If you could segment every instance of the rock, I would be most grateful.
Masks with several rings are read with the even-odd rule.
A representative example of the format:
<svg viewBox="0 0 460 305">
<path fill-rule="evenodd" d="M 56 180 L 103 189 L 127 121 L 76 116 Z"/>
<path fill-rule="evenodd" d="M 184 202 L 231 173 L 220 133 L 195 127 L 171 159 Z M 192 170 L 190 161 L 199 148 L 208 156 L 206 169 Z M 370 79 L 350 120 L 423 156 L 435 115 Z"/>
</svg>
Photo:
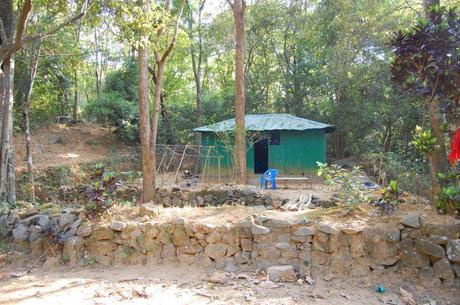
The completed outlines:
<svg viewBox="0 0 460 305">
<path fill-rule="evenodd" d="M 214 200 L 214 196 L 211 194 L 207 194 L 203 196 L 203 198 L 206 203 L 210 203 Z"/>
<path fill-rule="evenodd" d="M 59 257 L 53 256 L 49 257 L 47 257 L 43 265 L 43 268 L 48 269 L 52 269 L 60 266 L 61 265 L 61 261 Z"/>
<path fill-rule="evenodd" d="M 450 261 L 456 263 L 460 263 L 460 239 L 456 239 L 454 240 L 450 240 L 446 247 L 447 249 L 447 256 Z"/>
<path fill-rule="evenodd" d="M 228 278 L 225 272 L 217 271 L 218 272 L 214 272 L 208 279 L 208 282 L 218 284 L 224 284 L 228 282 Z"/>
<path fill-rule="evenodd" d="M 279 209 L 283 204 L 284 203 L 280 200 L 273 200 L 272 202 L 271 200 L 271 205 L 273 209 Z"/>
<path fill-rule="evenodd" d="M 197 195 L 196 200 L 199 207 L 205 206 L 204 205 L 205 202 L 203 197 L 199 196 L 198 197 Z"/>
<path fill-rule="evenodd" d="M 63 256 L 68 260 L 70 264 L 75 264 L 82 258 L 84 250 L 84 245 L 83 238 L 78 236 L 74 236 L 69 238 L 64 242 L 63 252 Z"/>
<path fill-rule="evenodd" d="M 162 251 L 161 256 L 162 259 L 168 261 L 176 261 L 177 257 L 176 256 L 176 249 L 174 245 L 170 243 L 169 244 L 165 244 Z"/>
<path fill-rule="evenodd" d="M 182 202 L 180 198 L 181 197 L 174 197 L 171 202 L 171 205 L 174 207 L 182 207 Z"/>
<path fill-rule="evenodd" d="M 29 239 L 30 242 L 33 242 L 38 239 L 42 237 L 42 233 L 43 231 L 42 227 L 38 225 L 33 225 L 35 226 L 30 226 L 29 229 L 30 234 Z"/>
<path fill-rule="evenodd" d="M 76 220 L 77 216 L 70 212 L 66 212 L 66 213 L 61 214 L 59 220 L 59 228 L 62 229 L 66 229 Z"/>
<path fill-rule="evenodd" d="M 120 221 L 116 221 L 110 224 L 110 228 L 115 231 L 119 232 L 124 231 L 122 230 L 126 227 L 126 223 Z"/>
<path fill-rule="evenodd" d="M 420 228 L 420 217 L 415 213 L 409 213 L 402 218 L 400 222 L 403 226 L 417 229 Z"/>
<path fill-rule="evenodd" d="M 294 235 L 297 236 L 313 236 L 316 232 L 315 228 L 311 227 L 307 227 L 303 226 L 305 227 L 301 227 L 294 232 Z"/>
<path fill-rule="evenodd" d="M 247 264 L 249 262 L 250 256 L 250 252 L 237 252 L 235 255 L 235 262 L 238 264 Z"/>
<path fill-rule="evenodd" d="M 400 229 L 397 224 L 391 223 L 379 223 L 374 226 L 374 228 L 375 232 L 382 237 L 383 237 L 383 239 L 387 241 L 394 242 L 400 241 L 401 237 L 401 234 Z"/>
<path fill-rule="evenodd" d="M 280 266 L 274 266 L 268 267 L 267 271 L 268 279 L 273 282 L 295 282 L 297 279 L 294 269 L 295 268 L 291 265 L 284 265 Z"/>
<path fill-rule="evenodd" d="M 38 213 L 38 209 L 35 207 L 31 205 L 30 207 L 24 208 L 19 210 L 18 212 L 18 216 L 22 219 L 23 219 L 36 214 Z"/>
<path fill-rule="evenodd" d="M 429 267 L 425 267 L 425 268 L 420 269 L 419 276 L 418 275 L 419 282 L 421 285 L 427 288 L 438 288 L 441 286 L 441 282 L 439 278 L 437 278 L 433 269 L 434 268 Z"/>
<path fill-rule="evenodd" d="M 417 267 L 415 268 L 420 268 L 429 267 L 430 265 L 429 257 L 416 251 L 411 250 L 413 251 L 408 251 L 404 257 L 402 258 L 402 262 L 410 266 Z"/>
<path fill-rule="evenodd" d="M 454 271 L 448 259 L 447 258 L 443 258 L 433 264 L 433 268 L 436 276 L 441 279 L 444 280 L 442 281 L 448 285 L 446 286 L 453 286 L 455 275 L 454 276 Z"/>
<path fill-rule="evenodd" d="M 317 206 L 316 207 L 315 203 L 311 202 L 305 206 L 309 209 L 315 209 Z"/>
<path fill-rule="evenodd" d="M 239 268 L 234 264 L 230 262 L 227 262 L 224 267 L 223 270 L 227 272 L 234 273 L 238 272 L 239 270 Z"/>
<path fill-rule="evenodd" d="M 80 225 L 80 226 L 77 231 L 77 235 L 79 236 L 86 237 L 92 234 L 92 229 L 90 225 Z"/>
<path fill-rule="evenodd" d="M 333 235 L 339 234 L 340 232 L 339 230 L 328 224 L 324 223 L 318 223 L 317 228 L 318 231 L 328 234 Z"/>
<path fill-rule="evenodd" d="M 25 225 L 20 223 L 13 229 L 13 237 L 15 242 L 24 242 L 29 240 L 30 234 L 29 227 Z"/>
<path fill-rule="evenodd" d="M 215 243 L 221 241 L 222 237 L 222 234 L 216 231 L 211 232 L 206 239 L 206 242 L 211 243 Z"/>
<path fill-rule="evenodd" d="M 140 206 L 139 212 L 139 216 L 142 217 L 146 215 L 148 216 L 155 217 L 161 214 L 163 209 L 163 207 L 157 204 L 151 203 L 145 203 Z"/>
<path fill-rule="evenodd" d="M 189 242 L 189 237 L 182 228 L 178 227 L 177 227 L 174 232 L 172 237 L 172 241 L 174 245 L 179 246 L 183 246 Z"/>
<path fill-rule="evenodd" d="M 435 258 L 444 258 L 445 256 L 445 251 L 443 247 L 432 242 L 422 239 L 419 239 L 415 240 L 415 249 L 421 253 L 431 256 Z"/>
<path fill-rule="evenodd" d="M 259 235 L 265 235 L 270 233 L 270 229 L 269 229 L 266 227 L 254 224 L 252 224 L 251 229 L 252 234 Z"/>
<path fill-rule="evenodd" d="M 109 240 L 113 239 L 114 235 L 114 233 L 110 227 L 106 225 L 102 225 L 97 228 L 92 232 L 91 237 L 96 240 Z"/>
<path fill-rule="evenodd" d="M 456 277 L 460 278 L 460 265 L 457 264 L 453 264 L 452 266 L 455 274 L 456 276 Z"/>
<path fill-rule="evenodd" d="M 339 228 L 342 233 L 349 235 L 354 235 L 359 233 L 363 231 L 364 230 L 364 226 L 362 225 L 355 226 L 349 225 L 344 225 L 346 226 L 342 226 Z"/>
<path fill-rule="evenodd" d="M 170 197 L 164 197 L 162 201 L 163 201 L 163 205 L 167 207 L 171 207 L 172 205 L 172 201 Z"/>
<path fill-rule="evenodd" d="M 226 256 L 228 246 L 225 244 L 219 243 L 215 243 L 213 244 L 208 244 L 205 249 L 205 254 L 209 257 L 215 260 L 223 257 Z"/>
<path fill-rule="evenodd" d="M 243 251 L 252 251 L 253 249 L 253 241 L 250 239 L 241 239 L 240 242 L 241 247 Z"/>
</svg>

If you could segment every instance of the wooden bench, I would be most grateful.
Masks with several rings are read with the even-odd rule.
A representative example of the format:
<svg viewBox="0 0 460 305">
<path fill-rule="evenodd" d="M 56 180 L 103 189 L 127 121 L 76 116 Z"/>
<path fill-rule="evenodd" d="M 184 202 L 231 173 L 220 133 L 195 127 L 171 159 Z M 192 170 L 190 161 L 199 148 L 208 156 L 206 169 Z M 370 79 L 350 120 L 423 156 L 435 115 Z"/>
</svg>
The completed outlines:
<svg viewBox="0 0 460 305">
<path fill-rule="evenodd" d="M 287 188 L 287 182 L 291 181 L 306 182 L 308 187 L 311 189 L 312 187 L 312 182 L 310 178 L 306 177 L 276 177 L 277 182 L 280 181 L 284 181 L 284 188 Z"/>
</svg>

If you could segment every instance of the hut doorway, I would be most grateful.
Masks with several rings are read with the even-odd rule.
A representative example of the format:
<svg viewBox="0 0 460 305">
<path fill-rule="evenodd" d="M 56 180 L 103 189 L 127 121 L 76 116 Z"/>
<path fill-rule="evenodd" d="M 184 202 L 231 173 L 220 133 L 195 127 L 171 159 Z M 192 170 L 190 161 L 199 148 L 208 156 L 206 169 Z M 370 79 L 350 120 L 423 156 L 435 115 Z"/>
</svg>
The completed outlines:
<svg viewBox="0 0 460 305">
<path fill-rule="evenodd" d="M 261 174 L 265 172 L 268 168 L 268 140 L 266 139 L 261 139 L 254 144 L 254 173 L 257 174 Z"/>
</svg>

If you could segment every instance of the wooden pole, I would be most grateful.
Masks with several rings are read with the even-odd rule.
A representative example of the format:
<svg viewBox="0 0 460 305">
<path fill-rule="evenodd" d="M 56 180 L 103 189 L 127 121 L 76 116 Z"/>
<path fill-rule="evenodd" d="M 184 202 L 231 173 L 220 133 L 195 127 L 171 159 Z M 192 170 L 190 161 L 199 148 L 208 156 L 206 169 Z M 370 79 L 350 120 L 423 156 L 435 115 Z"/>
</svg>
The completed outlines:
<svg viewBox="0 0 460 305">
<path fill-rule="evenodd" d="M 174 183 L 177 184 L 177 179 L 178 173 L 182 164 L 184 157 L 188 147 L 188 143 L 185 147 L 183 152 L 182 155 L 181 159 L 175 174 Z"/>
<path fill-rule="evenodd" d="M 210 147 L 208 147 L 208 149 L 206 157 L 204 166 L 202 175 L 201 184 L 202 182 L 203 184 L 205 175 L 207 163 L 210 151 Z"/>
<path fill-rule="evenodd" d="M 221 167 L 220 156 L 216 157 L 218 158 L 218 182 L 220 185 L 221 181 Z"/>
</svg>

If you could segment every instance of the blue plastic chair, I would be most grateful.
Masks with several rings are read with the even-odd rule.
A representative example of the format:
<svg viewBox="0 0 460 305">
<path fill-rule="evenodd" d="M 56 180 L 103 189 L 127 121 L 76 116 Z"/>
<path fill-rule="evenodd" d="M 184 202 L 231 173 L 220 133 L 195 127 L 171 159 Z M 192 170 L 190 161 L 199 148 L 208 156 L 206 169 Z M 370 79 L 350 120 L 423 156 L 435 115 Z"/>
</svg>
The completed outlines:
<svg viewBox="0 0 460 305">
<path fill-rule="evenodd" d="M 267 185 L 270 180 L 272 187 L 272 189 L 276 189 L 276 178 L 278 175 L 278 171 L 275 169 L 268 169 L 265 173 L 261 175 L 260 186 L 262 190 L 264 185 L 265 185 L 265 189 L 267 189 Z"/>
</svg>

